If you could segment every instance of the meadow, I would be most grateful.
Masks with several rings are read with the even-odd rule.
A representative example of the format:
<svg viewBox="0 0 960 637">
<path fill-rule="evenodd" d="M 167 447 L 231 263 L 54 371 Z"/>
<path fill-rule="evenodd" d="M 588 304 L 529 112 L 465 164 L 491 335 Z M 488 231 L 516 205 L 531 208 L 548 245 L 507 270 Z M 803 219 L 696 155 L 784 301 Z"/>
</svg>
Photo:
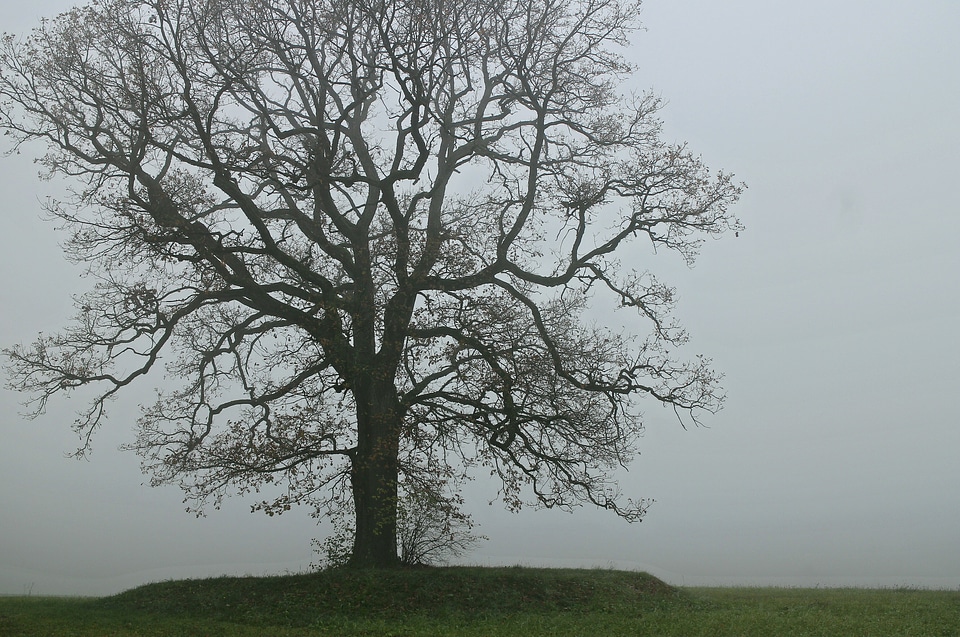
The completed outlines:
<svg viewBox="0 0 960 637">
<path fill-rule="evenodd" d="M 379 572 L 335 570 L 299 575 L 173 581 L 151 584 L 103 598 L 0 597 L 0 636 L 44 637 L 237 636 L 482 636 L 748 636 L 756 635 L 945 637 L 960 635 L 960 592 L 901 589 L 682 588 L 672 587 L 645 573 L 604 570 L 452 567 Z"/>
</svg>

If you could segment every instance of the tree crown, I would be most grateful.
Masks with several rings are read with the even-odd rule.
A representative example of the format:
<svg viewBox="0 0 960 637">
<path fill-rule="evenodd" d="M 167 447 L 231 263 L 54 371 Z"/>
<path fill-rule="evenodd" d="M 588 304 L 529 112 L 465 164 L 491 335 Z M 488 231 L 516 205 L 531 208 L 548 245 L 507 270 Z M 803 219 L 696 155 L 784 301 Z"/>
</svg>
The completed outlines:
<svg viewBox="0 0 960 637">
<path fill-rule="evenodd" d="M 401 486 L 436 494 L 468 464 L 482 462 L 503 480 L 505 501 L 518 507 L 526 485 L 543 506 L 571 506 L 586 501 L 638 520 L 647 503 L 620 500 L 608 472 L 630 461 L 641 426 L 638 398 L 650 399 L 690 414 L 718 409 L 722 397 L 707 360 L 674 361 L 668 351 L 687 338 L 669 316 L 674 292 L 649 273 L 622 265 L 639 243 L 678 251 L 691 263 L 704 236 L 740 227 L 728 209 L 743 189 L 726 173 L 713 174 L 684 146 L 662 142 L 656 96 L 621 94 L 621 83 L 634 69 L 620 54 L 637 25 L 638 3 L 604 0 L 99 0 L 43 23 L 25 39 L 6 35 L 0 49 L 0 126 L 19 143 L 41 139 L 49 150 L 41 161 L 49 176 L 68 176 L 77 187 L 71 200 L 50 202 L 49 210 L 69 228 L 68 256 L 89 264 L 97 286 L 78 300 L 77 320 L 64 332 L 7 350 L 14 386 L 34 393 L 38 411 L 53 394 L 92 384 L 104 388 L 75 424 L 86 445 L 105 415 L 105 401 L 162 363 L 173 386 L 143 411 L 135 444 L 156 482 L 178 482 L 199 501 L 283 479 L 290 489 L 261 507 L 277 512 L 299 501 L 336 502 L 363 445 L 364 423 L 393 413 Z M 649 329 L 623 333 L 588 321 L 587 310 L 599 303 L 632 310 Z"/>
</svg>

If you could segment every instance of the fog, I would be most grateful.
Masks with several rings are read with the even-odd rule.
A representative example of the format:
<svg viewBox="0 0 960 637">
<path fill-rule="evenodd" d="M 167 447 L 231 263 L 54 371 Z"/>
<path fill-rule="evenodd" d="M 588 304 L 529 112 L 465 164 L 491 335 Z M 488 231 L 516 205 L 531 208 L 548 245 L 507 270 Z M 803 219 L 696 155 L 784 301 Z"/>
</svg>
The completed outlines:
<svg viewBox="0 0 960 637">
<path fill-rule="evenodd" d="M 467 563 L 613 567 L 646 570 L 674 584 L 903 585 L 960 588 L 960 478 L 957 385 L 960 380 L 960 211 L 956 191 L 960 161 L 960 4 L 948 0 L 812 2 L 647 0 L 630 56 L 639 66 L 635 88 L 651 88 L 668 100 L 663 115 L 667 140 L 685 140 L 711 167 L 734 172 L 750 186 L 736 210 L 747 230 L 706 244 L 694 269 L 664 253 L 642 264 L 679 290 L 676 316 L 691 334 L 690 353 L 704 353 L 725 373 L 726 407 L 699 427 L 682 428 L 671 412 L 649 404 L 640 455 L 621 480 L 625 492 L 657 500 L 641 524 L 629 524 L 598 510 L 507 512 L 493 499 L 496 487 L 479 479 L 467 487 L 468 507 L 488 539 L 462 560 Z M 203 519 L 186 513 L 177 489 L 146 487 L 137 456 L 116 449 L 132 439 L 139 400 L 148 400 L 158 376 L 114 403 L 88 462 L 65 458 L 79 444 L 70 429 L 75 407 L 61 400 L 34 422 L 18 416 L 23 397 L 3 389 L 0 424 L 0 594 L 106 595 L 147 581 L 228 573 L 259 574 L 304 570 L 315 559 L 309 541 L 328 532 L 302 509 L 274 518 L 248 513 L 250 502 L 235 498 Z M 28 150 L 0 160 L 0 308 L 0 345 L 6 347 L 64 326 L 72 313 L 71 296 L 87 289 L 80 269 L 63 261 L 54 224 L 41 220 L 41 201 L 64 185 L 39 181 Z M 36 0 L 28 5 L 0 7 L 0 29 L 19 32 L 72 5 L 68 0 Z"/>
</svg>

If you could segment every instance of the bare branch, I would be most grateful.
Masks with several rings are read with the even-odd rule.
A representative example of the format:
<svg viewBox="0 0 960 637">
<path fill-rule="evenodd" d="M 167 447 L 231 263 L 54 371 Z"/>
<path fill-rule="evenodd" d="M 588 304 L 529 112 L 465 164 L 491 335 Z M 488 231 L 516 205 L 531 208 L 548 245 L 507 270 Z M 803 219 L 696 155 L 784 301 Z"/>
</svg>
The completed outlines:
<svg viewBox="0 0 960 637">
<path fill-rule="evenodd" d="M 694 422 L 723 403 L 718 376 L 704 359 L 677 362 L 669 354 L 688 337 L 670 316 L 674 291 L 651 275 L 636 246 L 675 250 L 691 264 L 704 237 L 740 228 L 730 209 L 744 188 L 728 174 L 711 172 L 689 149 L 660 141 L 659 98 L 620 94 L 621 81 L 634 69 L 620 54 L 637 26 L 638 3 L 618 0 L 261 0 L 98 0 L 47 21 L 26 37 L 5 36 L 0 44 L 0 126 L 16 147 L 35 140 L 45 142 L 44 175 L 70 178 L 74 196 L 47 205 L 67 232 L 67 257 L 87 265 L 97 287 L 77 300 L 77 319 L 64 332 L 6 350 L 12 387 L 31 393 L 36 414 L 56 395 L 87 386 L 100 389 L 76 424 L 84 451 L 105 417 L 106 402 L 142 376 L 166 369 L 165 391 L 143 412 L 135 445 L 155 483 L 178 483 L 197 505 L 280 482 L 287 493 L 253 507 L 275 514 L 303 502 L 324 513 L 349 500 L 355 505 L 355 563 L 382 565 L 396 558 L 397 504 L 402 490 L 419 483 L 455 521 L 456 495 L 442 492 L 482 464 L 503 482 L 503 499 L 514 508 L 529 498 L 543 506 L 597 505 L 632 521 L 642 518 L 650 501 L 623 499 L 612 477 L 635 456 L 644 401 L 667 406 Z M 603 304 L 633 314 L 632 329 L 624 334 L 588 320 Z"/>
</svg>

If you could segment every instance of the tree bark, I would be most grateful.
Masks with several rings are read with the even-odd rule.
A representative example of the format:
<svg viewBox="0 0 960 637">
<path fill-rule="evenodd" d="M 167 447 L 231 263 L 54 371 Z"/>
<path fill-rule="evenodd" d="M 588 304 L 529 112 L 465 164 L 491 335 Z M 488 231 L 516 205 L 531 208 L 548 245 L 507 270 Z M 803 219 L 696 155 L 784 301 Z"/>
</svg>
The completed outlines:
<svg viewBox="0 0 960 637">
<path fill-rule="evenodd" d="M 358 441 L 352 461 L 351 478 L 356 518 L 355 538 L 350 566 L 362 568 L 389 568 L 399 565 L 397 546 L 397 514 L 399 457 L 400 412 L 395 388 L 391 382 L 368 377 L 353 389 L 357 403 Z"/>
</svg>

